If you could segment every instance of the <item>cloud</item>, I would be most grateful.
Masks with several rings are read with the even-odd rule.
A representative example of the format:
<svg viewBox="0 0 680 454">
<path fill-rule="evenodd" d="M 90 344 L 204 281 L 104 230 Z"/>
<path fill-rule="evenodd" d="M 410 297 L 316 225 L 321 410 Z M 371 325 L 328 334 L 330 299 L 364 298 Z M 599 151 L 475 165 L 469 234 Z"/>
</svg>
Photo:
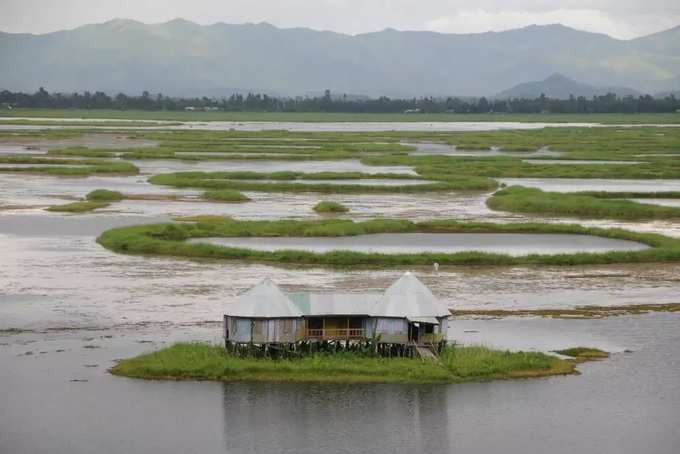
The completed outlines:
<svg viewBox="0 0 680 454">
<path fill-rule="evenodd" d="M 632 20 L 627 17 L 623 17 L 597 10 L 589 9 L 559 9 L 548 11 L 531 12 L 527 11 L 490 11 L 482 9 L 456 11 L 450 15 L 443 16 L 430 20 L 423 25 L 426 30 L 450 33 L 468 33 L 490 31 L 500 31 L 532 25 L 560 24 L 577 29 L 606 34 L 619 39 L 629 39 L 655 30 L 672 27 L 680 22 L 680 17 L 676 15 L 658 15 L 642 14 L 631 16 Z"/>
</svg>

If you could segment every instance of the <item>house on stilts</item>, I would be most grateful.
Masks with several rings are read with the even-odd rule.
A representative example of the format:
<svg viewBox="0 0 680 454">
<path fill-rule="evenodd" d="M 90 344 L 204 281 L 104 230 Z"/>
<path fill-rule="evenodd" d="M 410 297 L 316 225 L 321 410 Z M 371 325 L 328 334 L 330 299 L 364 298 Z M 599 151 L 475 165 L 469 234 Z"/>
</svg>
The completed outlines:
<svg viewBox="0 0 680 454">
<path fill-rule="evenodd" d="M 296 351 L 301 348 L 313 351 L 321 345 L 348 348 L 359 345 L 370 345 L 378 352 L 389 354 L 418 354 L 424 347 L 436 353 L 445 345 L 449 311 L 414 274 L 407 272 L 382 293 L 284 293 L 272 280 L 266 279 L 240 296 L 238 302 L 229 306 L 224 318 L 225 346 L 235 351 L 240 348 L 261 349 L 265 352 L 269 349 Z"/>
</svg>

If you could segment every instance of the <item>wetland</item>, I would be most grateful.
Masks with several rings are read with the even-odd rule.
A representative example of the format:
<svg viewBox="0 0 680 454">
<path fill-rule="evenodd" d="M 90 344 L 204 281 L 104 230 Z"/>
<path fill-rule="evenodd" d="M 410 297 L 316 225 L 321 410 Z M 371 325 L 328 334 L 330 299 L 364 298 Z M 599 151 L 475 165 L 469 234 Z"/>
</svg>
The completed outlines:
<svg viewBox="0 0 680 454">
<path fill-rule="evenodd" d="M 596 450 L 609 453 L 674 452 L 679 444 L 674 429 L 680 422 L 679 360 L 680 226 L 675 213 L 680 185 L 680 130 L 650 127 L 594 127 L 496 124 L 406 124 L 295 124 L 292 131 L 258 131 L 271 125 L 244 124 L 229 132 L 224 125 L 100 125 L 71 122 L 54 129 L 49 125 L 6 125 L 0 133 L 0 154 L 15 171 L 0 173 L 0 335 L 1 383 L 13 392 L 0 394 L 0 437 L 11 452 L 91 452 L 137 440 L 131 451 L 307 452 L 323 438 L 335 440 L 328 452 L 360 452 L 378 436 L 385 440 L 383 452 L 463 450 L 474 453 L 530 451 L 540 446 L 558 453 Z M 310 383 L 150 381 L 111 375 L 122 360 L 161 351 L 173 345 L 198 342 L 221 345 L 221 314 L 242 293 L 267 275 L 288 291 L 367 292 L 382 290 L 409 268 L 453 311 L 447 338 L 461 348 L 483 345 L 493 350 L 534 353 L 565 361 L 555 352 L 583 345 L 611 353 L 608 359 L 578 364 L 579 375 L 466 383 L 405 383 L 401 373 L 390 383 Z M 490 204 L 502 184 L 511 193 L 516 185 L 543 190 L 529 206 Z M 47 211 L 50 206 L 89 202 L 109 204 L 83 213 Z M 552 202 L 567 193 L 580 198 L 561 207 Z M 313 209 L 321 202 L 342 205 L 329 213 Z M 536 429 L 529 438 L 512 436 L 528 424 Z M 244 414 L 261 422 L 245 431 Z M 177 154 L 186 159 L 134 157 Z M 551 210 L 535 207 L 547 197 Z M 169 431 L 179 420 L 186 430 Z M 81 439 L 78 449 L 66 440 Z"/>
</svg>

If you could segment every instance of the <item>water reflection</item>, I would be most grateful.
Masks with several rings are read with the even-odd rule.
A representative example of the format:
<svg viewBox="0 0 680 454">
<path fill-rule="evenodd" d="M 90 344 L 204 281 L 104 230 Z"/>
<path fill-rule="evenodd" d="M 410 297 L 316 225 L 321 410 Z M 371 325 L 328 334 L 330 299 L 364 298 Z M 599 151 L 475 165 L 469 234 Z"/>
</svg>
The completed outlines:
<svg viewBox="0 0 680 454">
<path fill-rule="evenodd" d="M 241 383 L 223 385 L 225 443 L 228 453 L 315 453 L 322 452 L 345 453 L 362 453 L 385 452 L 396 449 L 400 452 L 442 452 L 449 446 L 447 397 L 450 387 L 440 385 L 414 386 L 388 385 L 299 385 Z"/>
</svg>

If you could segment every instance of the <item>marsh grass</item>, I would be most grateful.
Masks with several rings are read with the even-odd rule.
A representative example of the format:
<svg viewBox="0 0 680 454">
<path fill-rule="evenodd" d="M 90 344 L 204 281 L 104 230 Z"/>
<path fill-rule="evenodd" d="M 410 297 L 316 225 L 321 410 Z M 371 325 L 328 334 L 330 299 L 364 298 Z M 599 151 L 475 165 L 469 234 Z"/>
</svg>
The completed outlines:
<svg viewBox="0 0 680 454">
<path fill-rule="evenodd" d="M 447 181 L 435 181 L 409 185 L 373 185 L 355 184 L 303 183 L 296 180 L 368 180 L 385 178 L 405 180 L 419 179 L 417 177 L 400 174 L 368 174 L 357 172 L 319 172 L 315 173 L 283 172 L 264 173 L 250 172 L 177 172 L 179 173 L 161 174 L 149 178 L 149 182 L 153 184 L 184 188 L 225 189 L 260 192 L 308 192 L 331 193 L 409 193 L 466 190 L 487 190 L 497 188 L 497 183 L 489 178 L 469 176 L 459 177 L 446 176 Z"/>
<path fill-rule="evenodd" d="M 52 175 L 57 176 L 88 176 L 94 174 L 135 174 L 139 173 L 139 169 L 131 163 L 120 161 L 114 161 L 95 159 L 74 159 L 66 160 L 48 157 L 22 156 L 0 156 L 0 164 L 27 164 L 30 166 L 24 167 L 7 167 L 0 169 L 0 172 L 19 172 Z M 35 164 L 35 167 L 31 167 L 30 164 Z M 49 165 L 56 165 L 50 168 Z M 69 167 L 70 164 L 75 167 Z"/>
<path fill-rule="evenodd" d="M 114 375 L 150 379 L 173 379 L 235 381 L 314 382 L 356 383 L 361 382 L 388 383 L 445 383 L 515 378 L 525 378 L 575 373 L 575 362 L 540 353 L 497 351 L 482 347 L 447 347 L 441 356 L 441 362 L 407 358 L 389 358 L 370 356 L 349 352 L 307 355 L 297 359 L 264 359 L 232 356 L 221 347 L 198 343 L 184 343 L 122 361 L 110 370 Z"/>
<path fill-rule="evenodd" d="M 105 247 L 121 253 L 162 255 L 192 258 L 202 258 L 296 264 L 322 265 L 334 267 L 353 267 L 360 266 L 377 268 L 439 264 L 456 265 L 547 265 L 556 266 L 621 263 L 680 262 L 680 240 L 656 234 L 635 232 L 619 229 L 589 228 L 573 224 L 556 224 L 522 223 L 504 224 L 442 220 L 417 223 L 406 220 L 376 219 L 360 222 L 338 219 L 328 219 L 305 221 L 290 220 L 268 221 L 244 221 L 212 216 L 181 218 L 182 223 L 172 225 L 183 232 L 183 238 L 283 236 L 346 236 L 376 233 L 541 233 L 590 235 L 641 242 L 651 247 L 636 251 L 613 251 L 600 253 L 538 254 L 519 256 L 478 252 L 401 254 L 366 253 L 340 250 L 323 253 L 317 253 L 299 250 L 260 251 L 250 249 L 226 247 L 200 242 L 169 241 L 156 236 L 170 224 L 147 225 L 116 228 L 105 232 L 96 240 Z"/>
<path fill-rule="evenodd" d="M 50 206 L 46 209 L 49 211 L 55 212 L 78 213 L 82 213 L 91 211 L 109 206 L 109 202 L 95 201 L 80 201 L 59 205 Z"/>
<path fill-rule="evenodd" d="M 86 199 L 90 201 L 105 201 L 109 202 L 116 201 L 120 201 L 126 198 L 126 196 L 118 191 L 114 191 L 103 189 L 99 189 L 92 191 L 86 195 Z"/>
<path fill-rule="evenodd" d="M 581 362 L 586 361 L 608 358 L 610 353 L 595 348 L 583 347 L 576 347 L 560 350 L 556 350 L 553 352 L 566 356 L 571 357 Z"/>
<path fill-rule="evenodd" d="M 345 206 L 340 203 L 331 201 L 319 201 L 312 209 L 318 213 L 345 213 L 350 210 Z"/>
<path fill-rule="evenodd" d="M 667 219 L 680 218 L 680 208 L 638 203 L 630 200 L 620 200 L 604 199 L 590 195 L 579 193 L 569 193 L 545 192 L 539 189 L 514 186 L 498 191 L 485 202 L 490 209 L 517 213 L 536 214 L 546 214 L 559 216 L 618 219 Z"/>
</svg>

